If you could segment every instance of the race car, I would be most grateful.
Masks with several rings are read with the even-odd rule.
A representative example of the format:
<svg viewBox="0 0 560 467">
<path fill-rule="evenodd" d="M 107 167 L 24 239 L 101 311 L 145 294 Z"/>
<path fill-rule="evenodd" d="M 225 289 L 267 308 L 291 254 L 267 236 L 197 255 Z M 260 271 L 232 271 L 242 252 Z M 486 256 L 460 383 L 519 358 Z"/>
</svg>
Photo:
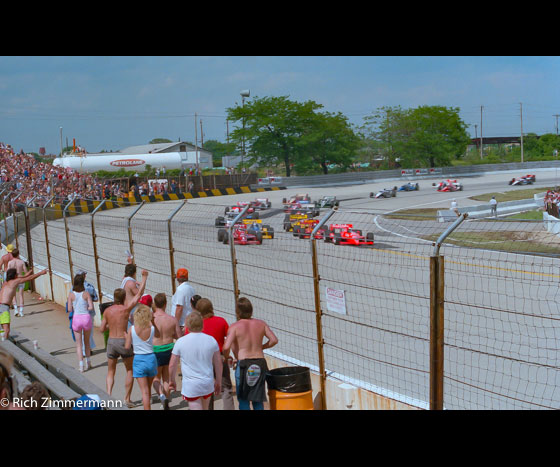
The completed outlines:
<svg viewBox="0 0 560 467">
<path fill-rule="evenodd" d="M 224 216 L 218 216 L 215 220 L 215 227 L 222 227 L 228 225 L 228 221 L 233 221 L 239 214 L 243 210 L 238 206 L 234 206 L 230 208 L 226 207 L 226 211 Z M 259 212 L 251 208 L 250 207 L 244 217 L 246 219 L 259 219 Z"/>
<path fill-rule="evenodd" d="M 449 180 L 449 179 L 443 181 L 436 185 L 436 183 L 433 183 L 432 186 L 436 187 L 437 191 L 440 192 L 449 192 L 462 191 L 463 189 L 463 185 L 455 180 Z"/>
<path fill-rule="evenodd" d="M 509 185 L 516 186 L 533 184 L 533 180 L 530 178 L 524 177 L 520 177 L 518 178 L 513 178 L 509 181 Z"/>
<path fill-rule="evenodd" d="M 410 182 L 406 184 L 401 186 L 398 190 L 399 191 L 418 191 L 419 189 L 419 184 L 417 183 L 412 183 Z"/>
<path fill-rule="evenodd" d="M 337 245 L 369 246 L 374 244 L 374 237 L 373 233 L 369 232 L 364 236 L 362 230 L 353 228 L 353 224 L 331 224 L 325 233 L 324 238 L 324 242 L 329 243 L 333 243 Z"/>
<path fill-rule="evenodd" d="M 285 205 L 289 204 L 302 203 L 310 203 L 311 199 L 308 194 L 297 194 L 288 199 L 287 198 L 283 198 L 283 204 Z"/>
<path fill-rule="evenodd" d="M 250 202 L 238 202 L 236 206 L 226 207 L 224 213 L 226 216 L 229 212 L 233 212 L 237 214 L 238 214 L 248 205 L 250 206 L 247 212 L 248 213 L 252 213 L 256 210 L 255 209 Z"/>
<path fill-rule="evenodd" d="M 302 221 L 310 219 L 309 215 L 303 214 L 286 214 L 286 215 L 283 222 L 284 229 L 286 232 L 293 231 L 294 227 L 298 226 L 300 223 Z"/>
<path fill-rule="evenodd" d="M 234 244 L 239 245 L 261 245 L 263 240 L 263 233 L 252 228 L 248 228 L 247 224 L 238 223 L 233 228 L 232 233 Z M 220 229 L 218 232 L 218 241 L 229 245 L 230 237 L 228 229 Z"/>
<path fill-rule="evenodd" d="M 392 188 L 394 189 L 387 189 L 385 188 L 376 193 L 372 192 L 370 193 L 369 197 L 377 199 L 381 198 L 385 198 L 396 197 L 397 192 L 397 188 L 396 186 Z"/>
<path fill-rule="evenodd" d="M 255 209 L 259 210 L 263 210 L 270 209 L 271 207 L 271 203 L 268 198 L 257 198 L 255 201 L 251 202 L 251 206 Z"/>
<path fill-rule="evenodd" d="M 256 232 L 261 231 L 263 238 L 270 239 L 274 239 L 274 231 L 273 227 L 268 224 L 262 224 L 262 220 L 258 219 L 242 219 L 242 223 L 248 226 L 248 229 L 252 229 Z"/>
<path fill-rule="evenodd" d="M 536 182 L 536 177 L 533 173 L 533 175 L 526 175 L 523 177 L 522 178 L 530 179 L 532 182 Z"/>
<path fill-rule="evenodd" d="M 307 215 L 311 217 L 317 217 L 320 213 L 320 209 L 313 204 L 307 203 L 308 202 L 302 203 L 298 203 L 291 204 L 286 204 L 284 208 L 284 212 L 290 214 L 303 214 Z"/>
<path fill-rule="evenodd" d="M 301 239 L 310 238 L 313 231 L 317 225 L 320 221 L 317 219 L 303 219 L 298 224 L 293 227 L 293 235 Z M 325 234 L 325 229 L 320 229 L 314 236 L 315 239 L 323 239 Z"/>
<path fill-rule="evenodd" d="M 315 206 L 319 208 L 331 207 L 338 206 L 339 202 L 336 198 L 336 196 L 325 196 L 319 200 L 315 202 Z"/>
</svg>

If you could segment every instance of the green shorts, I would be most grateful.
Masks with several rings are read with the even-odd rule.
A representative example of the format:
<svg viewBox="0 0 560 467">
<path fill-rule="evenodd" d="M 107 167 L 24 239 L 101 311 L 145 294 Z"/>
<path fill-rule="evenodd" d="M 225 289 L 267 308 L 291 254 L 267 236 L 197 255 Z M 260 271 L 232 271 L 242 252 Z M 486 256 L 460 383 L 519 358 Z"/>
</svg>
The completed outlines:
<svg viewBox="0 0 560 467">
<path fill-rule="evenodd" d="M 9 311 L 0 312 L 0 325 L 5 324 L 10 324 L 11 321 L 10 316 L 10 311 L 8 310 Z"/>
</svg>

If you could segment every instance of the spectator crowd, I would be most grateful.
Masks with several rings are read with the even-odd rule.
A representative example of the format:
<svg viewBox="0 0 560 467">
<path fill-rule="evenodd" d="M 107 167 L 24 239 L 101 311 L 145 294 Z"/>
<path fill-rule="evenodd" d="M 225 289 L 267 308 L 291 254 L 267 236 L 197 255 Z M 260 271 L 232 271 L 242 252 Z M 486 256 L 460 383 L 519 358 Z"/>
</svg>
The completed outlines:
<svg viewBox="0 0 560 467">
<path fill-rule="evenodd" d="M 560 192 L 558 191 L 548 190 L 545 195 L 544 200 L 544 208 L 547 213 L 557 218 L 560 218 L 558 206 L 560 202 Z"/>
</svg>

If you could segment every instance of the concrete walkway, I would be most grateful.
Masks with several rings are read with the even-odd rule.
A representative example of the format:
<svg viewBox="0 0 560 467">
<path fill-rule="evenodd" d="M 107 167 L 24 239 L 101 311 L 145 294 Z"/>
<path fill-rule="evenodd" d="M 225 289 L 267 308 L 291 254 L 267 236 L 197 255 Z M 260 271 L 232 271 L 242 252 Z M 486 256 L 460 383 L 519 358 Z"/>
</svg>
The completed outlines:
<svg viewBox="0 0 560 467">
<path fill-rule="evenodd" d="M 63 307 L 53 302 L 43 300 L 37 293 L 24 292 L 24 317 L 17 317 L 12 314 L 11 321 L 11 333 L 20 333 L 28 339 L 38 341 L 38 346 L 66 364 L 78 369 L 78 362 L 75 345 L 69 327 L 68 315 Z M 106 390 L 107 360 L 103 336 L 98 327 L 94 327 L 94 340 L 96 345 L 91 355 L 92 368 L 82 374 L 90 380 L 102 390 Z M 118 400 L 124 400 L 124 391 L 125 369 L 123 362 L 119 359 L 116 372 L 112 397 Z M 177 376 L 177 382 L 178 390 L 172 394 L 173 398 L 169 406 L 169 410 L 188 410 L 188 403 L 182 400 L 180 393 L 181 387 L 181 377 Z M 135 405 L 131 410 L 143 410 L 141 392 L 138 384 L 135 380 L 131 398 Z M 162 410 L 162 405 L 153 391 L 152 404 L 152 410 Z M 215 405 L 215 410 L 221 410 L 223 406 L 221 400 L 216 400 Z M 234 394 L 234 399 L 237 409 L 237 401 Z"/>
</svg>

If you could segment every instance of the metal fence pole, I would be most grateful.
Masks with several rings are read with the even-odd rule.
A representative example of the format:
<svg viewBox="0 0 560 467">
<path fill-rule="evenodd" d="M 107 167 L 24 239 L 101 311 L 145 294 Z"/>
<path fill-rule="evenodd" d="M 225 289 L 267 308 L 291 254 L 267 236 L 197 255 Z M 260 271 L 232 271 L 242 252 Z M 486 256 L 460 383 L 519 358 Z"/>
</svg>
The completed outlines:
<svg viewBox="0 0 560 467">
<path fill-rule="evenodd" d="M 47 259 L 48 265 L 50 282 L 51 294 L 51 300 L 55 301 L 54 300 L 54 292 L 52 276 L 52 272 L 50 252 L 49 245 L 48 233 L 46 216 L 46 212 L 45 210 L 47 206 L 54 198 L 54 195 L 43 207 L 43 219 L 45 234 L 45 239 Z"/>
<path fill-rule="evenodd" d="M 173 239 L 172 241 L 171 221 L 176 214 L 182 209 L 185 204 L 187 200 L 183 200 L 179 207 L 174 210 L 167 219 L 168 233 L 169 247 L 170 263 L 170 267 L 172 288 L 172 292 L 174 295 L 176 291 L 175 278 L 174 252 Z"/>
<path fill-rule="evenodd" d="M 2 198 L 2 209 L 4 217 L 5 240 L 7 246 L 8 242 L 8 239 L 9 235 L 7 223 L 7 209 L 5 201 L 9 196 L 9 194 Z"/>
<path fill-rule="evenodd" d="M 327 410 L 326 395 L 326 372 L 324 358 L 324 341 L 322 331 L 322 314 L 320 298 L 320 277 L 318 267 L 318 262 L 315 236 L 317 232 L 337 210 L 339 206 L 334 206 L 332 210 L 325 215 L 315 227 L 310 236 L 312 262 L 314 286 L 314 297 L 316 317 L 317 342 L 318 348 L 319 368 L 321 392 L 321 410 Z"/>
<path fill-rule="evenodd" d="M 98 259 L 97 246 L 95 228 L 94 221 L 94 217 L 96 213 L 104 204 L 106 200 L 104 199 L 94 210 L 91 215 L 91 227 L 93 247 L 95 266 L 97 282 L 98 290 L 99 301 L 99 305 L 103 304 L 102 303 L 102 297 L 103 295 L 101 287 L 100 277 L 100 273 Z"/>
<path fill-rule="evenodd" d="M 29 201 L 24 205 L 25 225 L 26 234 L 27 252 L 28 260 L 31 270 L 34 270 L 34 263 L 33 258 L 31 236 L 30 229 L 29 212 L 28 210 L 29 204 L 33 202 L 37 195 Z M 33 279 L 30 283 L 30 288 L 32 292 L 36 292 L 35 286 L 35 282 Z"/>
<path fill-rule="evenodd" d="M 15 211 L 14 202 L 24 193 L 21 193 L 18 195 L 13 199 L 11 201 L 12 214 L 14 223 L 14 234 L 16 245 L 16 249 L 17 247 L 19 251 L 19 249 L 18 231 L 16 209 Z"/>
<path fill-rule="evenodd" d="M 70 270 L 70 276 L 72 284 L 73 282 L 73 277 L 74 279 L 73 270 L 73 266 L 71 252 L 71 248 L 69 238 L 69 232 L 67 220 L 67 215 L 68 215 L 67 211 L 68 207 L 72 204 L 72 200 L 68 202 L 68 204 L 64 207 L 63 212 L 63 216 L 65 228 L 66 239 L 68 255 L 69 266 Z"/>
<path fill-rule="evenodd" d="M 430 401 L 430 410 L 443 410 L 444 406 L 444 304 L 444 259 L 439 253 L 441 245 L 446 238 L 467 218 L 468 214 L 464 213 L 447 229 L 441 234 L 434 245 L 434 252 L 430 259 L 430 393 L 429 397 Z"/>
<path fill-rule="evenodd" d="M 233 229 L 236 223 L 245 215 L 249 208 L 251 204 L 248 204 L 233 221 L 230 226 L 227 232 L 228 238 L 228 242 L 230 243 L 230 247 L 232 266 L 233 277 L 234 293 L 235 306 L 239 297 L 239 290 L 237 274 L 237 263 L 234 244 Z"/>
<path fill-rule="evenodd" d="M 145 202 L 146 201 L 142 201 L 139 205 L 132 213 L 127 219 L 127 227 L 128 231 L 129 245 L 130 253 L 132 257 L 132 263 L 135 264 L 134 257 L 134 252 L 132 232 L 131 225 L 131 220 L 136 213 L 144 206 Z"/>
</svg>

